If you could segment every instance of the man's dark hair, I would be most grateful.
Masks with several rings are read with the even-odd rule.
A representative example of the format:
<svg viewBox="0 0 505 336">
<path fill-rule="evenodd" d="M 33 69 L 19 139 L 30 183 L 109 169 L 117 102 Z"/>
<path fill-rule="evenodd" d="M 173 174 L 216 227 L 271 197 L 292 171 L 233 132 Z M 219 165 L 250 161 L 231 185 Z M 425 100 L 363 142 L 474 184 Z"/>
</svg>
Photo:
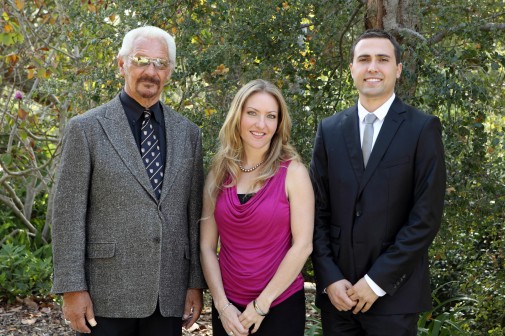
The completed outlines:
<svg viewBox="0 0 505 336">
<path fill-rule="evenodd" d="M 382 38 L 387 39 L 393 44 L 395 53 L 396 63 L 397 64 L 401 63 L 401 48 L 394 36 L 387 32 L 383 30 L 377 29 L 368 29 L 358 37 L 353 44 L 351 50 L 351 63 L 353 62 L 354 56 L 355 48 L 358 42 L 364 39 L 377 38 Z"/>
</svg>

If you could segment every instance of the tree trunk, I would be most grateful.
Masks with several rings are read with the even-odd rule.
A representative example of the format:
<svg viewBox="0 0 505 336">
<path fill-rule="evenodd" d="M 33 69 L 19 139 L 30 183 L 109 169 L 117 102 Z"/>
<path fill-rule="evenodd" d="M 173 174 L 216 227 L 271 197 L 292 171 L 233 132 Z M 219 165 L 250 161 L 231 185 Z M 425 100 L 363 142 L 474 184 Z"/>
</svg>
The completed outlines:
<svg viewBox="0 0 505 336">
<path fill-rule="evenodd" d="M 420 60 L 416 58 L 415 48 L 419 43 L 419 32 L 421 19 L 420 4 L 420 0 L 368 0 L 365 17 L 365 29 L 383 29 L 393 34 L 402 47 L 403 51 L 402 58 L 403 68 L 403 72 L 397 87 L 397 95 L 401 98 L 407 101 L 415 95 L 417 84 L 417 73 Z"/>
</svg>

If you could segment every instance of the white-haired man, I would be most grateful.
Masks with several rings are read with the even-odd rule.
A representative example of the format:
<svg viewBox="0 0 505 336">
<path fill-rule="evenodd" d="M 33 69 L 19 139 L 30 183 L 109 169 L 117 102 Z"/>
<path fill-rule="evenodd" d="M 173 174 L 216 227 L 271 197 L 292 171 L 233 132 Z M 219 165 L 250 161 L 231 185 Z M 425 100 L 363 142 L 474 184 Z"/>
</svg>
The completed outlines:
<svg viewBox="0 0 505 336">
<path fill-rule="evenodd" d="M 202 308 L 202 289 L 205 285 L 199 260 L 199 221 L 201 214 L 203 171 L 201 144 L 201 134 L 198 127 L 161 102 L 160 96 L 175 67 L 176 46 L 171 35 L 156 27 L 141 27 L 126 33 L 118 58 L 118 67 L 125 80 L 124 89 L 111 101 L 70 120 L 65 129 L 58 177 L 54 192 L 53 235 L 54 275 L 53 292 L 63 294 L 65 319 L 77 333 L 112 336 L 139 335 L 181 335 L 183 326 L 190 327 L 198 318 Z"/>
</svg>

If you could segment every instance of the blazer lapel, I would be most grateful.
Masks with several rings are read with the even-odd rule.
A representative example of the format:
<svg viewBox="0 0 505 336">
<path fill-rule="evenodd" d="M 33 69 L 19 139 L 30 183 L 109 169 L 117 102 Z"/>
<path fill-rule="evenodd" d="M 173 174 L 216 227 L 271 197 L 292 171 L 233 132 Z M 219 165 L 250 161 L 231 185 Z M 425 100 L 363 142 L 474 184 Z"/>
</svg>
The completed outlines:
<svg viewBox="0 0 505 336">
<path fill-rule="evenodd" d="M 360 194 L 378 166 L 387 150 L 397 131 L 404 120 L 403 113 L 405 112 L 405 108 L 402 102 L 397 98 L 396 98 L 387 114 L 375 143 L 362 179 L 361 182 L 358 194 Z"/>
<path fill-rule="evenodd" d="M 345 141 L 349 156 L 357 181 L 360 181 L 362 178 L 364 165 L 360 142 L 359 127 L 358 121 L 357 104 L 356 106 L 347 110 L 344 117 L 342 121 L 342 127 Z"/>
<path fill-rule="evenodd" d="M 160 198 L 160 202 L 168 195 L 170 190 L 176 179 L 178 171 L 181 169 L 191 169 L 191 167 L 182 167 L 181 162 L 182 158 L 193 156 L 188 153 L 183 153 L 186 148 L 185 143 L 187 140 L 187 129 L 182 127 L 180 124 L 180 119 L 173 110 L 164 104 L 162 104 L 165 122 L 166 136 L 166 153 L 165 170 Z"/>
<path fill-rule="evenodd" d="M 118 96 L 108 103 L 106 107 L 105 116 L 98 119 L 112 145 L 117 152 L 124 164 L 130 171 L 137 181 L 156 199 L 154 192 L 143 163 L 136 143 L 127 120 L 125 113 Z"/>
</svg>

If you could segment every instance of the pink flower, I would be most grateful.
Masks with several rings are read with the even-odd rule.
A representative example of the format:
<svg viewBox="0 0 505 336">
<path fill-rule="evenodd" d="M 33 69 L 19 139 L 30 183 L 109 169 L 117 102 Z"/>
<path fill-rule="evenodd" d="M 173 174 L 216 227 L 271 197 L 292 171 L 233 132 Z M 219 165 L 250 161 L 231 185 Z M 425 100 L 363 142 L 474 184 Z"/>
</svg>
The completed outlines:
<svg viewBox="0 0 505 336">
<path fill-rule="evenodd" d="M 23 98 L 23 93 L 20 91 L 16 91 L 15 94 L 14 98 L 17 100 L 22 100 Z"/>
</svg>

